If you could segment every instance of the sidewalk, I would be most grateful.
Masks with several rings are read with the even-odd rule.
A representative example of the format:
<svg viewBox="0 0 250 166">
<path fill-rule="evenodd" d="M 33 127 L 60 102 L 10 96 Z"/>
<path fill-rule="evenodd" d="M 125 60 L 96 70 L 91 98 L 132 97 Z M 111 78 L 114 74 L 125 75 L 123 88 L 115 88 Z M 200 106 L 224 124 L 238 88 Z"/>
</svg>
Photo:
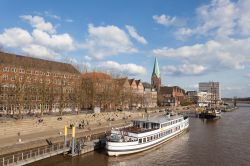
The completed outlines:
<svg viewBox="0 0 250 166">
<path fill-rule="evenodd" d="M 48 145 L 46 141 L 46 139 L 50 140 L 52 143 L 63 142 L 64 138 L 63 127 L 63 125 L 61 129 L 51 129 L 47 131 L 42 132 L 36 131 L 33 132 L 35 133 L 25 135 L 8 137 L 9 138 L 0 138 L 0 155 L 3 155 L 20 151 Z M 128 124 L 132 119 L 141 118 L 143 117 L 132 117 L 130 118 L 125 120 L 107 121 L 103 123 L 87 126 L 83 129 L 80 129 L 76 128 L 76 137 L 93 137 L 93 135 L 95 135 L 103 133 L 107 131 L 110 131 L 112 127 L 119 127 Z M 68 129 L 68 139 L 71 139 L 71 131 L 72 130 Z M 163 113 L 151 113 L 150 116 L 158 115 Z M 21 142 L 18 142 L 19 138 L 21 139 Z"/>
<path fill-rule="evenodd" d="M 31 149 L 33 148 L 47 145 L 46 139 L 50 140 L 52 143 L 63 142 L 64 138 L 63 129 L 59 130 L 52 130 L 44 132 L 37 132 L 32 134 L 24 135 L 20 136 L 20 137 L 16 136 L 7 138 L 0 139 L 1 144 L 0 145 L 0 155 L 3 155 L 16 152 L 27 149 Z M 109 130 L 113 127 L 116 127 L 121 126 L 126 124 L 124 120 L 118 120 L 120 121 L 111 122 L 111 126 L 109 126 L 109 122 L 104 124 L 103 125 L 94 127 L 93 125 L 90 129 L 90 131 L 88 128 L 82 129 L 76 129 L 76 138 L 80 137 L 84 137 L 91 136 L 102 133 Z M 71 139 L 71 131 L 72 130 L 68 129 L 68 139 Z M 20 139 L 21 137 L 22 142 L 18 142 L 19 137 Z M 59 134 L 61 131 L 61 135 Z"/>
</svg>

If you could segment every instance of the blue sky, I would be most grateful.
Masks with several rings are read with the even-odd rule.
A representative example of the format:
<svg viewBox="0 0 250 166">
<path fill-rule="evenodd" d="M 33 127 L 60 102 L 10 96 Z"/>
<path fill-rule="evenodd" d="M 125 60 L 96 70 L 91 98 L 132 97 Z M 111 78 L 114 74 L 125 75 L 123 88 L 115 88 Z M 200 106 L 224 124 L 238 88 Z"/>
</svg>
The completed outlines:
<svg viewBox="0 0 250 166">
<path fill-rule="evenodd" d="M 250 88 L 250 68 L 249 64 L 250 42 L 250 0 L 146 0 L 128 0 L 124 1 L 112 0 L 71 1 L 63 0 L 39 0 L 35 1 L 29 0 L 22 1 L 18 0 L 0 0 L 0 45 L 3 50 L 23 55 L 72 63 L 82 67 L 86 67 L 90 70 L 101 70 L 123 75 L 127 75 L 131 78 L 141 79 L 150 82 L 154 59 L 155 55 L 160 63 L 162 82 L 166 85 L 177 85 L 187 90 L 196 90 L 199 81 L 220 81 L 222 97 L 249 96 Z"/>
</svg>

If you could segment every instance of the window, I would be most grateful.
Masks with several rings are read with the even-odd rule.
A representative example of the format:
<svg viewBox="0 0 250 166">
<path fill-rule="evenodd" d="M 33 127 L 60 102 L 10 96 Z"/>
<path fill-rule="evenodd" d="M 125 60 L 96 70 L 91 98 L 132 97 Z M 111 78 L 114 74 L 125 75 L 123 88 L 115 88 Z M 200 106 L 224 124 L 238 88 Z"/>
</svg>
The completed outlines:
<svg viewBox="0 0 250 166">
<path fill-rule="evenodd" d="M 25 73 L 24 70 L 25 69 L 19 69 L 19 73 Z"/>
<path fill-rule="evenodd" d="M 20 76 L 19 79 L 19 81 L 22 81 L 23 80 L 23 76 Z"/>
<path fill-rule="evenodd" d="M 9 72 L 9 68 L 8 67 L 4 67 L 3 70 L 5 72 Z"/>
<path fill-rule="evenodd" d="M 16 68 L 12 68 L 11 70 L 12 72 L 16 72 Z"/>
<path fill-rule="evenodd" d="M 8 80 L 8 75 L 3 75 L 3 80 Z"/>
<path fill-rule="evenodd" d="M 142 139 L 139 139 L 139 143 L 142 143 Z"/>
<path fill-rule="evenodd" d="M 11 81 L 15 81 L 16 79 L 16 77 L 14 75 L 11 79 Z"/>
<path fill-rule="evenodd" d="M 147 137 L 143 138 L 143 142 L 147 142 L 146 138 Z"/>
</svg>

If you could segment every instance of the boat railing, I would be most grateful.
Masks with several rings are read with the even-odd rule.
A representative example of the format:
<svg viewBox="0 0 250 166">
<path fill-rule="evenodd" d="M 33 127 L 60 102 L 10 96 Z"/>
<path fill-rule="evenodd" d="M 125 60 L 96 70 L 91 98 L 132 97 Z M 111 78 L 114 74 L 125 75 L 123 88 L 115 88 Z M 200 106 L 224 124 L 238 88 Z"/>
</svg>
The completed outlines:
<svg viewBox="0 0 250 166">
<path fill-rule="evenodd" d="M 129 125 L 120 127 L 112 128 L 112 130 L 117 130 L 118 131 L 125 128 L 132 127 L 134 125 L 130 124 Z"/>
</svg>

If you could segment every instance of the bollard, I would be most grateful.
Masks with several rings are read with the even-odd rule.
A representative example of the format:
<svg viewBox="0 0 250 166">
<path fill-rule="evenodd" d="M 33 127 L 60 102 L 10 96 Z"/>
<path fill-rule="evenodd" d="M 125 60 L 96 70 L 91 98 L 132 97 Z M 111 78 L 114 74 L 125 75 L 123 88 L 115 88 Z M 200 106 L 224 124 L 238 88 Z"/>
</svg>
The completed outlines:
<svg viewBox="0 0 250 166">
<path fill-rule="evenodd" d="M 75 127 L 72 127 L 72 149 L 71 153 L 72 151 L 72 157 L 74 155 L 75 151 Z"/>
<path fill-rule="evenodd" d="M 65 124 L 64 129 L 64 145 L 66 148 L 67 144 L 67 133 L 68 135 L 67 130 L 67 126 Z"/>
</svg>

